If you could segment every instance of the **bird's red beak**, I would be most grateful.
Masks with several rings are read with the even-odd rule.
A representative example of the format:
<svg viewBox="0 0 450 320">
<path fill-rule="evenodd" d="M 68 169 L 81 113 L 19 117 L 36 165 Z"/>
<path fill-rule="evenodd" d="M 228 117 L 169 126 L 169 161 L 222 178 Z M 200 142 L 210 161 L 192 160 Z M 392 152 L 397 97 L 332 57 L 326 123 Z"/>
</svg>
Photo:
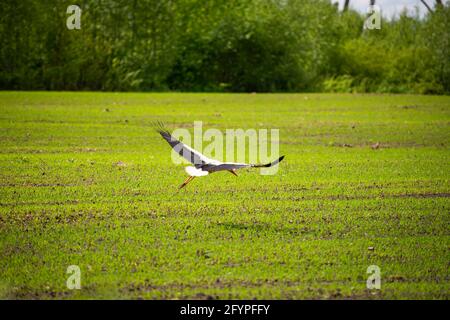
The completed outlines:
<svg viewBox="0 0 450 320">
<path fill-rule="evenodd" d="M 236 176 L 238 176 L 236 172 L 235 173 L 235 169 L 231 169 L 233 170 L 228 170 L 229 172 Z"/>
</svg>

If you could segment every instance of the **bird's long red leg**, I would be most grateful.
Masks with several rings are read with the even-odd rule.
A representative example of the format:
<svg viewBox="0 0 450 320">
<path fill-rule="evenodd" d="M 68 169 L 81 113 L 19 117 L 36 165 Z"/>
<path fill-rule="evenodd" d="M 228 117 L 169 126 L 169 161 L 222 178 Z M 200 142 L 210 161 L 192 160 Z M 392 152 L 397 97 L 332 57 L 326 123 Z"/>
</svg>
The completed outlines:
<svg viewBox="0 0 450 320">
<path fill-rule="evenodd" d="M 187 184 L 195 178 L 195 176 L 189 176 L 183 183 L 179 188 L 179 190 L 186 186 Z"/>
<path fill-rule="evenodd" d="M 234 169 L 230 170 L 228 170 L 229 172 L 236 176 L 238 176 Z"/>
</svg>

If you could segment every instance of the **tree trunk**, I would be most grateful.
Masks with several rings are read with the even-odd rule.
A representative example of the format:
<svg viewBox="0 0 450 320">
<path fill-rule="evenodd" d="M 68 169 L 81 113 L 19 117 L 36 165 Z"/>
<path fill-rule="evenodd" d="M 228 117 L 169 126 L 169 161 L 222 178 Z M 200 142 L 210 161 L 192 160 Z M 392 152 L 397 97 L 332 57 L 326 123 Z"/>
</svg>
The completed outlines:
<svg viewBox="0 0 450 320">
<path fill-rule="evenodd" d="M 421 0 L 421 1 L 431 14 L 432 10 L 430 6 L 424 1 L 426 0 Z"/>
<path fill-rule="evenodd" d="M 350 0 L 345 0 L 343 11 L 344 12 L 346 12 L 348 9 Z"/>
</svg>

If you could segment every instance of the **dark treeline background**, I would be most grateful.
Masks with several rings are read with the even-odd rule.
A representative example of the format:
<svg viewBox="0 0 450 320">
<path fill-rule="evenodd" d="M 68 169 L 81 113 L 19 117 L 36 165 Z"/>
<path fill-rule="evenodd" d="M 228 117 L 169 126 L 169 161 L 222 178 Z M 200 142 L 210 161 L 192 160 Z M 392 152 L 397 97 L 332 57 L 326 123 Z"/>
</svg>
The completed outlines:
<svg viewBox="0 0 450 320">
<path fill-rule="evenodd" d="M 429 93 L 440 94 L 450 93 L 450 7 L 448 3 L 437 7 L 423 18 L 403 14 L 391 21 L 383 19 L 381 30 L 362 30 L 365 16 L 351 10 L 341 11 L 328 0 L 87 0 L 80 1 L 31 0 L 0 0 L 0 89 L 46 90 L 175 91 L 202 91 L 265 92 L 290 91 Z M 67 6 L 75 3 L 82 8 L 81 30 L 66 29 Z"/>
</svg>

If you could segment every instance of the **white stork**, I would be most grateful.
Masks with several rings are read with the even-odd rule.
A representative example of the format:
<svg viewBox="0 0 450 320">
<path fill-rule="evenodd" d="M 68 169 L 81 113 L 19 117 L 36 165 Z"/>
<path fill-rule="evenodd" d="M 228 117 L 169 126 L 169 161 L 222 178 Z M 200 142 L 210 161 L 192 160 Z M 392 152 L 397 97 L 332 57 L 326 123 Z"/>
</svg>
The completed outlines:
<svg viewBox="0 0 450 320">
<path fill-rule="evenodd" d="M 249 167 L 257 168 L 266 167 L 271 167 L 277 164 L 284 159 L 284 156 L 279 157 L 278 159 L 270 163 L 264 164 L 252 164 L 228 162 L 222 162 L 209 158 L 179 141 L 173 137 L 167 129 L 165 129 L 162 123 L 158 121 L 157 126 L 157 131 L 170 145 L 176 152 L 194 165 L 185 167 L 185 169 L 189 176 L 178 189 L 182 189 L 184 187 L 196 177 L 199 176 L 205 176 L 211 173 L 221 171 L 228 171 L 237 177 L 236 170 L 239 169 Z"/>
</svg>

